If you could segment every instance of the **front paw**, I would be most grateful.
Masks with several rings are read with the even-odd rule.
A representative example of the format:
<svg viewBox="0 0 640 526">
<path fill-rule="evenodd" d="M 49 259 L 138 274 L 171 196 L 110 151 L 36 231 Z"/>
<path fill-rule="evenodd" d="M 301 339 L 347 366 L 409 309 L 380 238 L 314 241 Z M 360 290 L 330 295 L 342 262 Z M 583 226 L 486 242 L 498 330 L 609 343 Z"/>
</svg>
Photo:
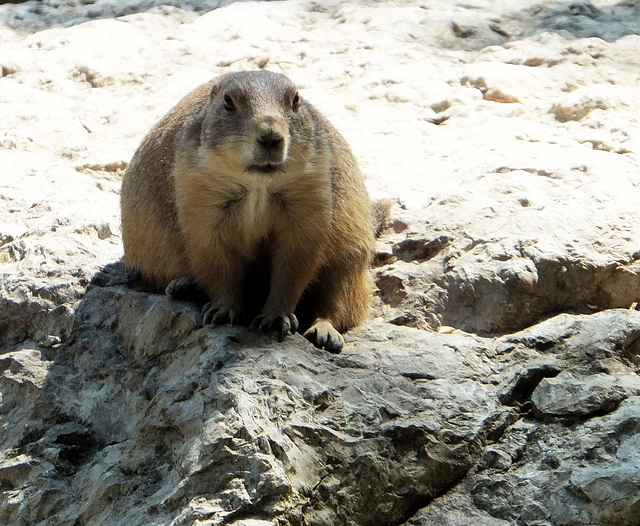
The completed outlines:
<svg viewBox="0 0 640 526">
<path fill-rule="evenodd" d="M 332 353 L 340 353 L 344 345 L 344 340 L 341 334 L 337 331 L 329 320 L 323 319 L 318 319 L 304 334 L 305 338 L 306 338 L 317 347 L 323 348 Z"/>
<path fill-rule="evenodd" d="M 243 319 L 242 312 L 238 309 L 231 306 L 213 302 L 205 304 L 202 311 L 203 315 L 203 325 L 220 325 L 228 323 L 233 326 L 235 325 L 242 324 Z"/>
<path fill-rule="evenodd" d="M 282 342 L 288 333 L 291 332 L 292 334 L 296 333 L 299 325 L 298 321 L 294 313 L 282 314 L 266 314 L 264 313 L 257 316 L 253 321 L 251 325 L 251 329 L 257 329 L 263 332 L 268 332 L 273 330 L 277 332 L 277 336 L 278 342 Z"/>
</svg>

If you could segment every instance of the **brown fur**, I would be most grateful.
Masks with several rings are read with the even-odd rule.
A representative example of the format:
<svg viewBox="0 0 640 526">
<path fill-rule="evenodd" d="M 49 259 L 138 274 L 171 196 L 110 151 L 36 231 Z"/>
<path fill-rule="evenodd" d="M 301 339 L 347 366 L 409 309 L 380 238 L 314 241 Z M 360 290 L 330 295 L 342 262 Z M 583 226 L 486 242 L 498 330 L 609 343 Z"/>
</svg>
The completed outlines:
<svg viewBox="0 0 640 526">
<path fill-rule="evenodd" d="M 370 204 L 357 163 L 344 139 L 316 109 L 298 96 L 295 86 L 283 75 L 262 71 L 226 74 L 199 87 L 182 99 L 146 136 L 134 156 L 125 175 L 121 192 L 122 226 L 125 265 L 156 290 L 174 290 L 190 276 L 211 300 L 204 312 L 205 323 L 239 322 L 255 315 L 252 327 L 278 331 L 280 339 L 298 329 L 298 316 L 307 339 L 332 351 L 339 351 L 343 344 L 341 333 L 360 323 L 367 316 L 371 285 L 369 266 L 374 244 Z"/>
</svg>

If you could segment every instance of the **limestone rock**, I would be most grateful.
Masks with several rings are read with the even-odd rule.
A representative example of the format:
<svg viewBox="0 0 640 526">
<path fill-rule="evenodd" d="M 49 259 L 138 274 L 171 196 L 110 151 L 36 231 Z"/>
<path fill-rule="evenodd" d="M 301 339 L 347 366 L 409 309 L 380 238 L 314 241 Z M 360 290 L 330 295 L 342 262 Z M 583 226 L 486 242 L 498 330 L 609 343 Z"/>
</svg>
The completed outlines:
<svg viewBox="0 0 640 526">
<path fill-rule="evenodd" d="M 337 357 L 314 349 L 299 335 L 277 345 L 272 337 L 240 328 L 200 328 L 195 307 L 117 285 L 91 288 L 76 308 L 71 338 L 51 349 L 26 349 L 5 354 L 1 362 L 2 417 L 12 431 L 4 437 L 0 479 L 4 482 L 0 513 L 6 523 L 65 524 L 78 520 L 116 524 L 180 523 L 241 524 L 240 517 L 281 524 L 430 524 L 436 517 L 444 524 L 460 524 L 462 508 L 472 502 L 471 516 L 486 522 L 492 517 L 509 524 L 519 516 L 577 524 L 586 517 L 620 517 L 621 524 L 632 524 L 636 507 L 623 496 L 635 486 L 631 465 L 636 465 L 638 382 L 625 357 L 640 340 L 640 312 L 617 310 L 589 316 L 559 316 L 531 329 L 498 339 L 482 338 L 458 332 L 443 335 L 372 322 L 348 335 L 348 347 Z M 545 399 L 563 400 L 576 392 L 600 396 L 591 411 L 548 409 Z M 533 469 L 538 473 L 535 484 L 527 482 Z M 580 417 L 570 428 L 563 420 Z"/>
<path fill-rule="evenodd" d="M 629 375 L 597 373 L 584 378 L 579 378 L 569 372 L 562 372 L 556 378 L 544 378 L 532 395 L 532 402 L 536 410 L 546 415 L 561 416 L 586 416 L 610 410 L 610 406 L 615 406 L 623 399 L 640 394 L 640 380 L 636 374 Z"/>
</svg>

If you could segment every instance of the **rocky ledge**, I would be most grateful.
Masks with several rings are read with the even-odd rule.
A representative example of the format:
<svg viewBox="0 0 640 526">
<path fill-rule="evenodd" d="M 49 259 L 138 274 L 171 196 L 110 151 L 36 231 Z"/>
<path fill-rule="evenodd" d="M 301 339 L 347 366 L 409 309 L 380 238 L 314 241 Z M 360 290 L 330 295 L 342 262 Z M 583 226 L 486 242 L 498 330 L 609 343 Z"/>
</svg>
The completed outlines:
<svg viewBox="0 0 640 526">
<path fill-rule="evenodd" d="M 161 1 L 31 1 L 0 6 L 0 273 L 0 524 L 48 526 L 104 525 L 379 526 L 637 526 L 640 508 L 640 313 L 635 309 L 640 293 L 640 165 L 639 9 L 637 2 L 434 1 L 366 2 L 181 2 L 174 8 Z M 360 160 L 372 197 L 392 200 L 391 216 L 380 238 L 374 269 L 376 283 L 371 320 L 347 335 L 347 346 L 339 356 L 318 351 L 299 335 L 278 342 L 243 327 L 202 327 L 198 306 L 139 291 L 126 278 L 121 265 L 118 194 L 123 169 L 148 128 L 189 89 L 219 72 L 268 67 L 288 74 L 346 136 Z"/>
</svg>

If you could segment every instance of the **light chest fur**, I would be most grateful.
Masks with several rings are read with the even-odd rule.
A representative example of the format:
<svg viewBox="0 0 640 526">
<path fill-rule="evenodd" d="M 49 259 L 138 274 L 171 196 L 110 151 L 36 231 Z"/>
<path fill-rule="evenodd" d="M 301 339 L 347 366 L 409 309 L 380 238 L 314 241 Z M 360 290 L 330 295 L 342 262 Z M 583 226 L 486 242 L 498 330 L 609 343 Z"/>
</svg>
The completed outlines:
<svg viewBox="0 0 640 526">
<path fill-rule="evenodd" d="M 174 172 L 178 218 L 181 229 L 189 231 L 198 238 L 198 243 L 205 244 L 216 243 L 231 244 L 248 257 L 258 244 L 286 231 L 301 237 L 317 246 L 324 244 L 330 227 L 331 209 L 331 187 L 326 166 L 315 166 L 313 171 L 296 171 L 303 167 L 292 165 L 281 171 L 266 175 L 251 173 L 219 161 L 213 164 L 206 154 L 191 164 L 194 168 L 185 171 L 183 164 Z M 219 168 L 212 171 L 212 165 Z"/>
</svg>

